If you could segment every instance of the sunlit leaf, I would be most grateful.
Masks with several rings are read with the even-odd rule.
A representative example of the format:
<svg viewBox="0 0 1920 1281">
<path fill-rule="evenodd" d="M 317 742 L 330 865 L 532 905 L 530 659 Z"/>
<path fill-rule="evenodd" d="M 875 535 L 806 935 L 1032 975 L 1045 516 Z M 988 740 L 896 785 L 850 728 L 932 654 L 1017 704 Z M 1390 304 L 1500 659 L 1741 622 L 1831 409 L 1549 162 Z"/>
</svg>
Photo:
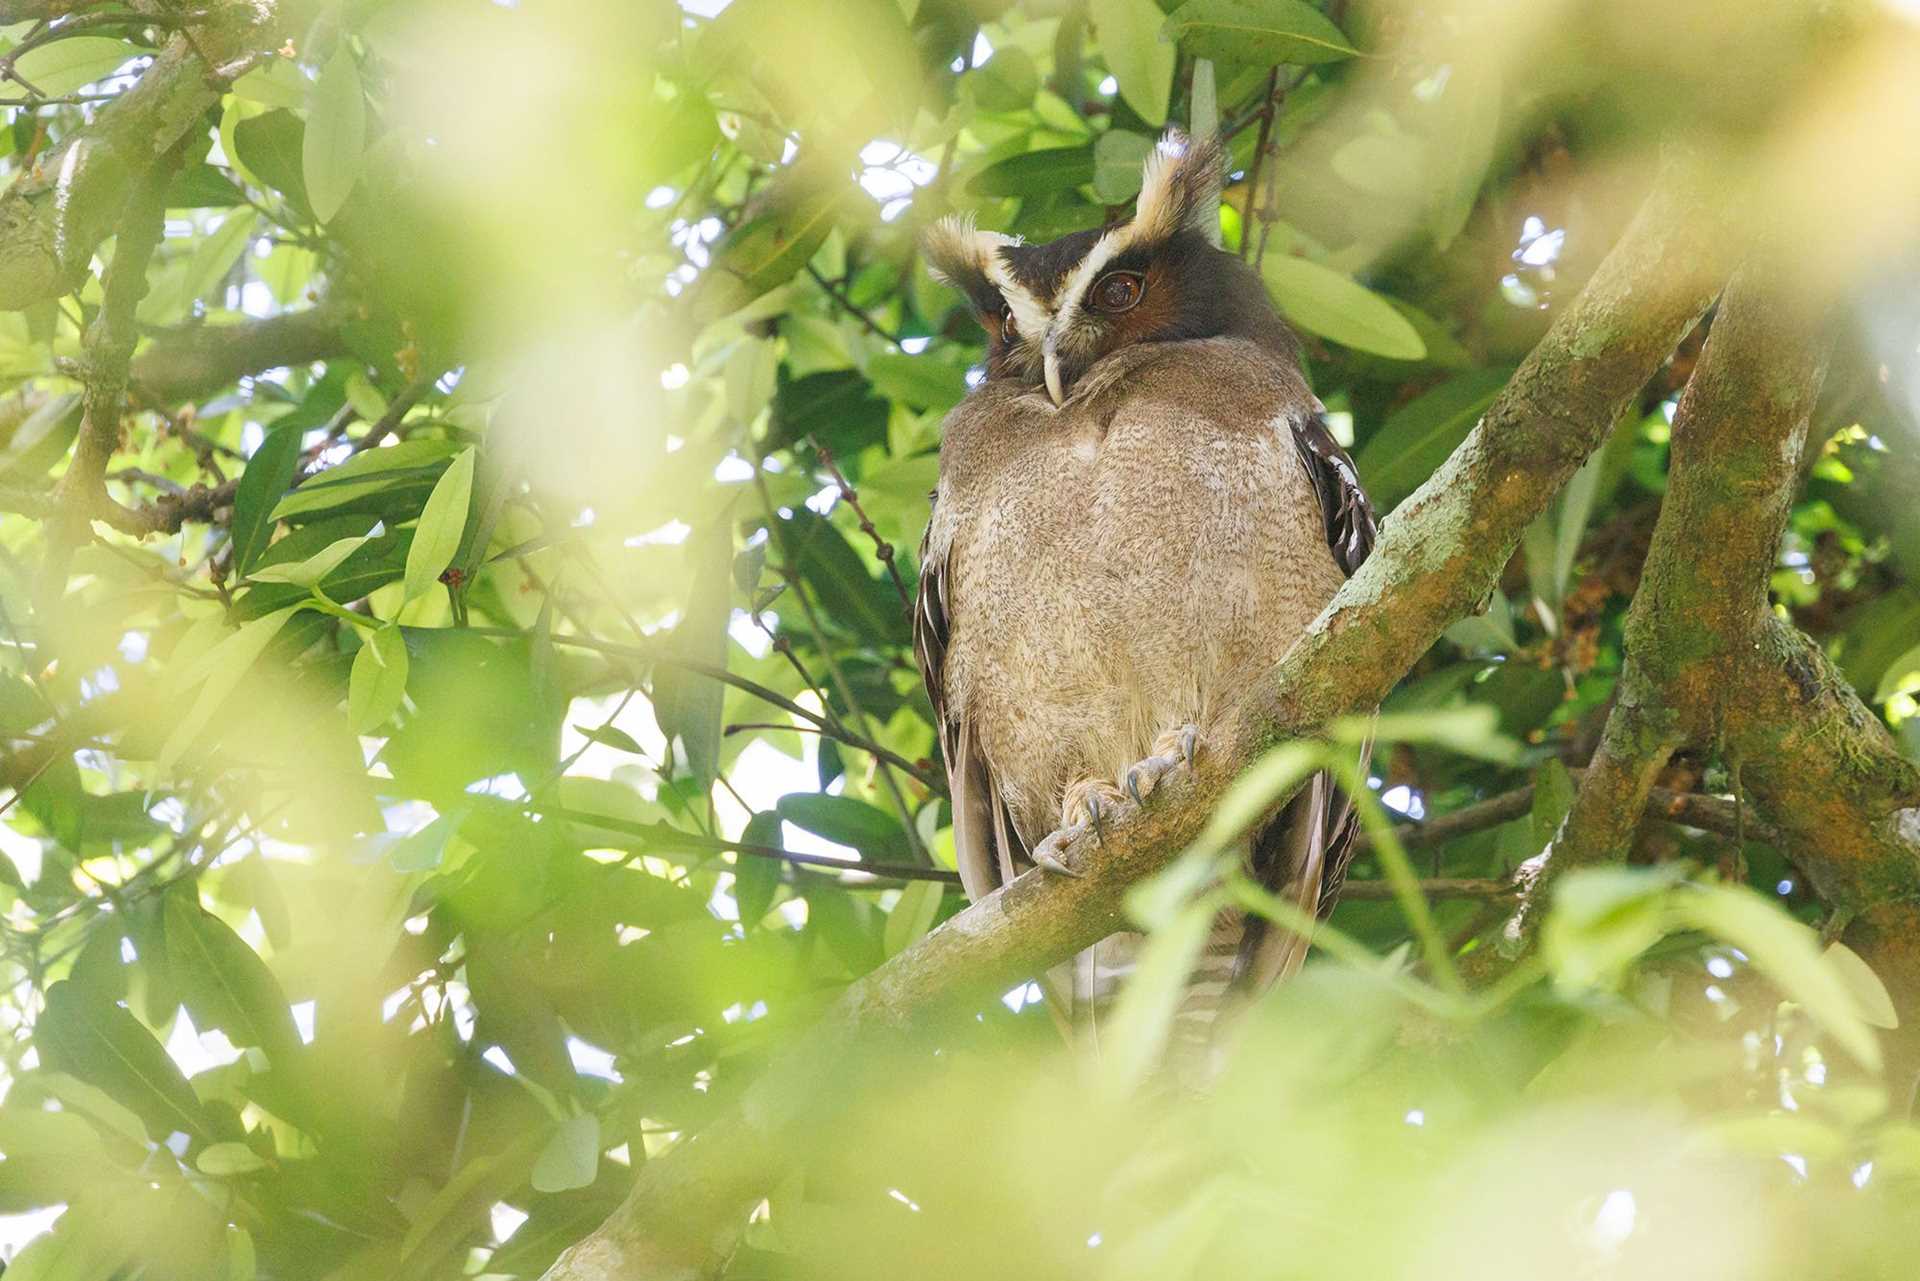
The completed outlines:
<svg viewBox="0 0 1920 1281">
<path fill-rule="evenodd" d="M 474 477 L 475 449 L 468 448 L 456 456 L 436 484 L 423 509 L 407 556 L 405 576 L 405 596 L 410 600 L 425 593 L 447 569 L 459 547 L 466 527 Z"/>
<path fill-rule="evenodd" d="M 1173 44 L 1160 38 L 1165 16 L 1154 0 L 1090 0 L 1088 9 L 1098 37 L 1101 54 L 1118 81 L 1121 94 L 1138 115 L 1150 125 L 1158 126 L 1165 123 L 1177 52 Z"/>
<path fill-rule="evenodd" d="M 1419 360 L 1426 355 L 1426 346 L 1415 329 L 1386 299 L 1339 272 L 1306 259 L 1282 254 L 1269 254 L 1262 263 L 1262 271 L 1272 294 L 1290 321 L 1307 330 L 1357 350 L 1406 361 Z"/>
<path fill-rule="evenodd" d="M 350 678 L 348 709 L 349 722 L 357 733 L 370 733 L 388 720 L 402 705 L 408 676 L 409 660 L 405 643 L 398 625 L 389 624 L 367 634 L 364 643 L 355 656 Z"/>
<path fill-rule="evenodd" d="M 358 65 L 344 40 L 324 66 L 314 87 L 312 103 L 302 151 L 302 170 L 306 191 L 314 212 L 321 222 L 331 222 L 352 192 L 360 176 L 366 144 L 366 109 Z"/>
</svg>

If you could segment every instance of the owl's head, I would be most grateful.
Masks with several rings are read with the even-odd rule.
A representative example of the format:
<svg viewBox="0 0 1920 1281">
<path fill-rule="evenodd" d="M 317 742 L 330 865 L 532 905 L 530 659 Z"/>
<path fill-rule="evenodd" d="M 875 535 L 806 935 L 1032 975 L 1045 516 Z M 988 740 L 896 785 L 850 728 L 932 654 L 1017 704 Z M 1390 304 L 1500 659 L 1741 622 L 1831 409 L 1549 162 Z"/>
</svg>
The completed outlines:
<svg viewBox="0 0 1920 1281">
<path fill-rule="evenodd" d="M 976 228 L 969 216 L 948 216 L 928 231 L 923 244 L 933 274 L 965 293 L 988 335 L 987 377 L 1044 385 L 1056 405 L 1065 402 L 1075 382 L 1102 357 L 1135 344 L 1234 335 L 1261 340 L 1292 355 L 1293 336 L 1273 309 L 1257 274 L 1237 257 L 1213 246 L 1207 234 L 1224 173 L 1223 151 L 1213 139 L 1191 140 L 1170 130 L 1145 162 L 1142 188 L 1133 219 L 1039 244 Z"/>
</svg>

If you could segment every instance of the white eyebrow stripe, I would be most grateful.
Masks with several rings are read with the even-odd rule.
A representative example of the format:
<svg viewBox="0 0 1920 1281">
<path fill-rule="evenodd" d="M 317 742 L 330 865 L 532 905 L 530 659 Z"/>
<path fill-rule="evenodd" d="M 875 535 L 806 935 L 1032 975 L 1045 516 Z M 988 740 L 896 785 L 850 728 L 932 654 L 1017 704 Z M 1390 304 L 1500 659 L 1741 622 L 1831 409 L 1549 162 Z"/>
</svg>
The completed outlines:
<svg viewBox="0 0 1920 1281">
<path fill-rule="evenodd" d="M 1014 317 L 1021 339 L 1038 343 L 1047 331 L 1052 318 L 1049 309 L 1026 288 L 1014 279 L 1008 267 L 996 251 L 987 256 L 984 266 L 989 279 L 1000 291 Z M 1019 242 L 1007 238 L 1006 243 L 1014 244 Z"/>
<path fill-rule="evenodd" d="M 1054 318 L 1054 326 L 1063 336 L 1070 333 L 1081 309 L 1081 296 L 1104 269 L 1108 261 L 1126 246 L 1129 223 L 1110 230 L 1100 238 L 1067 278 L 1059 294 L 1063 301 Z"/>
</svg>

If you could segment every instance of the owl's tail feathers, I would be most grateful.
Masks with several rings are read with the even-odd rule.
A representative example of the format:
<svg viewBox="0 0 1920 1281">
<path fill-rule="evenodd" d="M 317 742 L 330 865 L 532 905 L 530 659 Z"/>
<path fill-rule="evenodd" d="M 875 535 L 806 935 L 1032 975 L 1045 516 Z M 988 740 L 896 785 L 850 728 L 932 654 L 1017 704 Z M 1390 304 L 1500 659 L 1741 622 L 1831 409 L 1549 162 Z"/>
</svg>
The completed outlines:
<svg viewBox="0 0 1920 1281">
<path fill-rule="evenodd" d="M 1253 1005 L 1276 985 L 1292 977 L 1303 964 L 1312 942 L 1311 932 L 1297 932 L 1231 907 L 1218 913 L 1170 1032 L 1166 1066 L 1172 1078 L 1185 1089 L 1203 1092 L 1223 1071 Z M 1249 863 L 1267 888 L 1297 907 L 1306 919 L 1316 919 L 1329 866 L 1351 820 L 1350 803 L 1325 772 L 1316 775 L 1255 842 Z"/>
</svg>

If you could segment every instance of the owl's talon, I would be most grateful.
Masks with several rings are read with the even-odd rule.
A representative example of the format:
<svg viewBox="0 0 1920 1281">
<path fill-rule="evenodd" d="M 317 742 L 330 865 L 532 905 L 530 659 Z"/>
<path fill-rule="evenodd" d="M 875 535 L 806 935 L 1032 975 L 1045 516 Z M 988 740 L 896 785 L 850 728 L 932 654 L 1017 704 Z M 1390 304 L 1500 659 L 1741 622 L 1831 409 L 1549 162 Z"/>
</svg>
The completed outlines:
<svg viewBox="0 0 1920 1281">
<path fill-rule="evenodd" d="M 1196 757 L 1198 733 L 1197 727 L 1191 724 L 1184 727 L 1180 732 L 1179 738 L 1181 755 L 1185 764 L 1190 768 L 1194 765 Z"/>
<path fill-rule="evenodd" d="M 1030 856 L 1035 864 L 1050 873 L 1073 879 L 1084 878 L 1084 873 L 1072 868 L 1060 858 L 1060 853 L 1080 835 L 1088 830 L 1089 824 L 1080 823 L 1054 831 L 1035 846 Z"/>
<path fill-rule="evenodd" d="M 1104 842 L 1103 806 L 1098 794 L 1090 794 L 1086 800 L 1086 808 L 1089 822 L 1097 842 Z"/>
<path fill-rule="evenodd" d="M 1140 763 L 1128 769 L 1125 780 L 1126 789 L 1137 806 L 1145 807 L 1145 800 L 1140 787 L 1140 777 L 1143 771 Z"/>
</svg>

